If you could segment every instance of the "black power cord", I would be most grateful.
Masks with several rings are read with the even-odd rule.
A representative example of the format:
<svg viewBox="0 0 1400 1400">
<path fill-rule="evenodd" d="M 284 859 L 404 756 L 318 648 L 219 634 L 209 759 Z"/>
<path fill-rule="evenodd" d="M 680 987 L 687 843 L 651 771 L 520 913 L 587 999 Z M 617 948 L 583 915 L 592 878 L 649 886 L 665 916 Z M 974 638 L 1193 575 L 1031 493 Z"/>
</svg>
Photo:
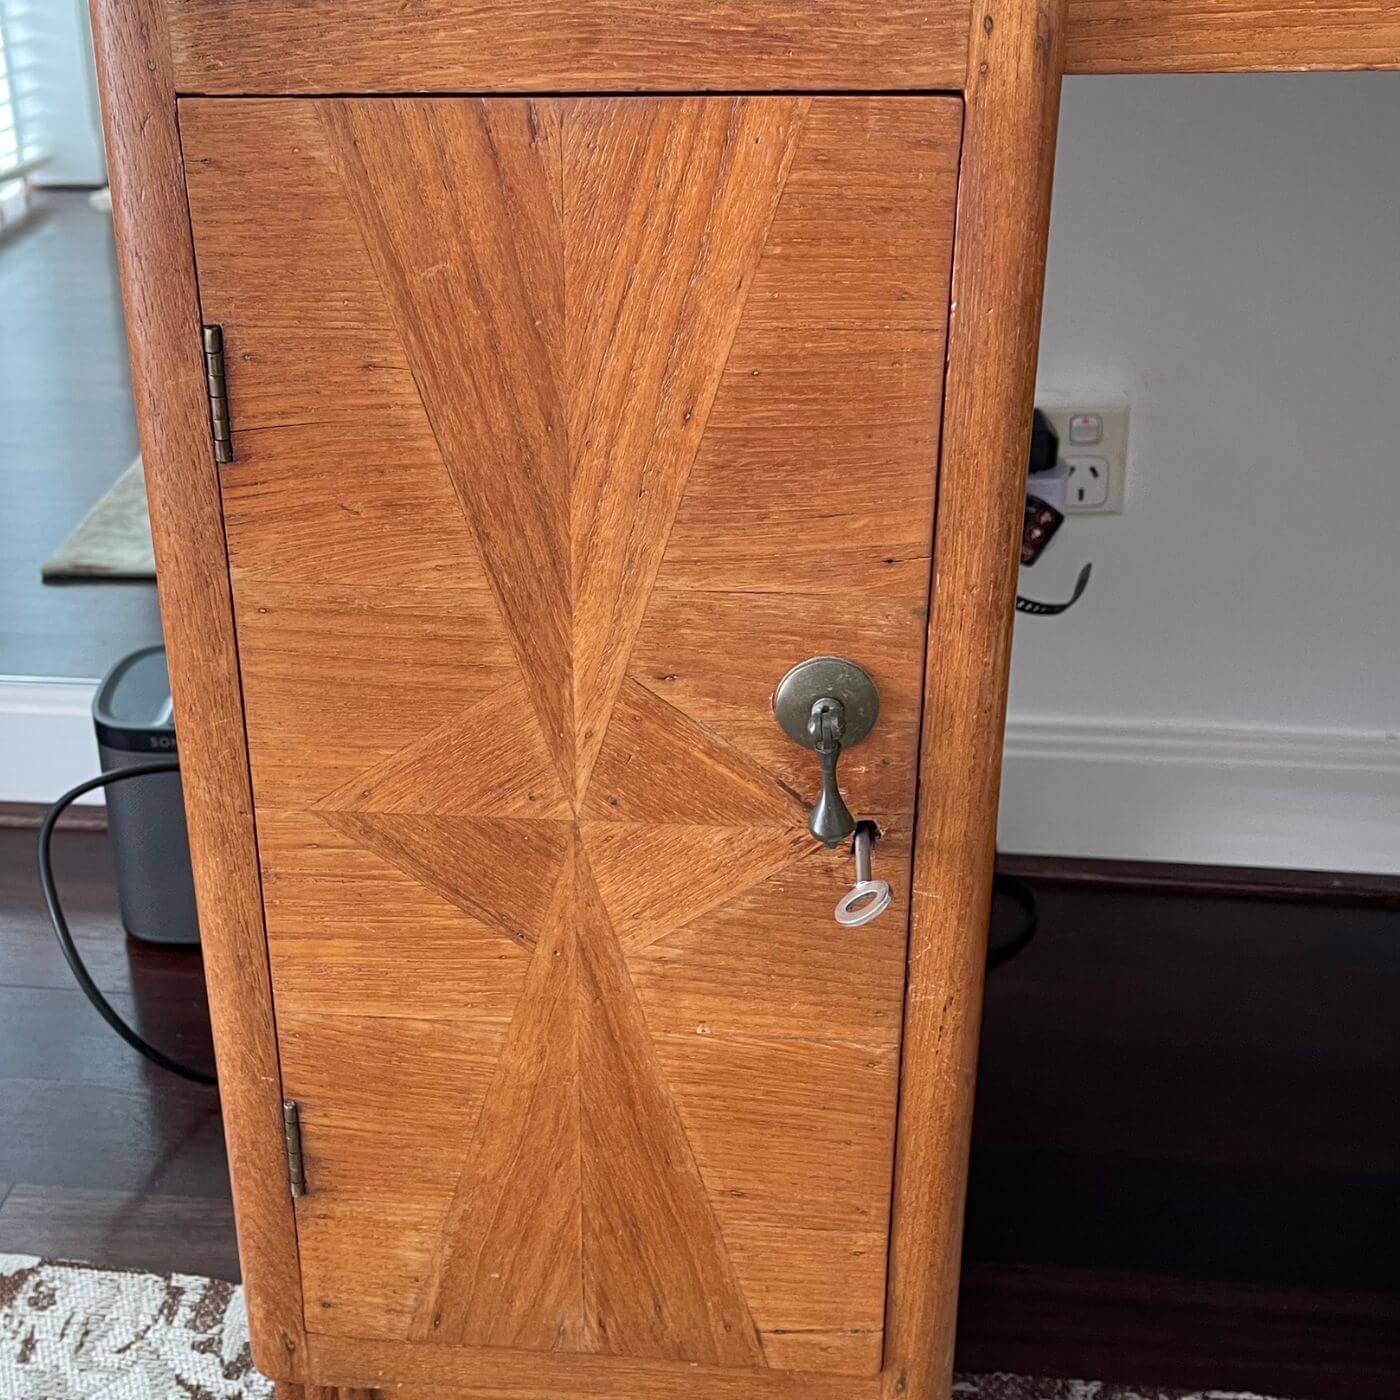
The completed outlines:
<svg viewBox="0 0 1400 1400">
<path fill-rule="evenodd" d="M 70 804 L 84 794 L 117 781 L 179 770 L 178 759 L 165 758 L 114 770 L 74 786 L 51 806 L 44 819 L 38 835 L 38 872 L 45 903 L 61 950 L 79 986 L 109 1026 L 134 1049 L 156 1065 L 191 1082 L 214 1086 L 217 1081 L 215 1076 L 183 1064 L 154 1047 L 125 1022 L 98 989 L 77 950 L 59 901 L 52 870 L 51 839 L 58 820 Z"/>
<path fill-rule="evenodd" d="M 1078 575 L 1074 589 L 1068 600 L 1060 603 L 1048 603 L 1024 597 L 1018 593 L 1015 604 L 1016 612 L 1039 616 L 1053 616 L 1063 613 L 1073 606 L 1084 594 L 1091 576 L 1093 562 L 1086 562 Z"/>
<path fill-rule="evenodd" d="M 1032 941 L 1038 932 L 1038 911 L 1035 893 L 1030 885 L 1018 877 L 998 872 L 993 881 L 993 913 L 998 896 L 1018 908 L 1021 917 L 1019 924 L 1011 934 L 998 940 L 990 937 L 986 965 L 989 972 L 1017 957 Z M 991 921 L 994 932 L 997 921 L 994 916 Z"/>
</svg>

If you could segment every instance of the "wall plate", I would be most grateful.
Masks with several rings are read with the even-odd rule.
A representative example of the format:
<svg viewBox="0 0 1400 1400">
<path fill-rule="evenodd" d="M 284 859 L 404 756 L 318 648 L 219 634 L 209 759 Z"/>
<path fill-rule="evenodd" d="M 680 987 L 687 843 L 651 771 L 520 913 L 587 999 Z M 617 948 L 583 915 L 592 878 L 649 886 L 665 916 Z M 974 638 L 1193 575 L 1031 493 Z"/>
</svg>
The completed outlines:
<svg viewBox="0 0 1400 1400">
<path fill-rule="evenodd" d="M 1128 448 L 1129 410 L 1124 404 L 1108 405 L 1066 401 L 1063 407 L 1039 401 L 1037 406 L 1047 415 L 1059 437 L 1059 458 L 1068 471 L 1061 508 L 1068 514 L 1119 514 L 1123 512 Z"/>
</svg>

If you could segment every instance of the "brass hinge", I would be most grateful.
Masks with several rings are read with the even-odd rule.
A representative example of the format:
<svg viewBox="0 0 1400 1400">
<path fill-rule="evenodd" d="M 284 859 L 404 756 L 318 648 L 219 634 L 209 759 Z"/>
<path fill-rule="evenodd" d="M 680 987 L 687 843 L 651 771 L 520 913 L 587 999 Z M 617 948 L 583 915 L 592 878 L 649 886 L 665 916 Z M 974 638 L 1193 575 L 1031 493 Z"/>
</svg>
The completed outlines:
<svg viewBox="0 0 1400 1400">
<path fill-rule="evenodd" d="M 288 1167 L 290 1195 L 295 1199 L 305 1195 L 307 1190 L 302 1149 L 302 1143 L 298 1103 L 292 1100 L 283 1100 L 283 1124 Z"/>
<path fill-rule="evenodd" d="M 215 462 L 219 464 L 231 463 L 233 459 L 221 325 L 204 325 L 202 331 L 212 441 Z"/>
</svg>

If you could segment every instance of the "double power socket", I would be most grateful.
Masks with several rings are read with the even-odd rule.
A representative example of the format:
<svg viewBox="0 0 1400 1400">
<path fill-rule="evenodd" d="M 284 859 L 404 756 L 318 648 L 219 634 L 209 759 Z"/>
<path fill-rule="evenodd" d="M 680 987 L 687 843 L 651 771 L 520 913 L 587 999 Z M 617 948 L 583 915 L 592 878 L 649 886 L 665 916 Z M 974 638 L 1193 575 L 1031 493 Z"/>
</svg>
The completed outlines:
<svg viewBox="0 0 1400 1400">
<path fill-rule="evenodd" d="M 1123 510 L 1128 447 L 1129 411 L 1124 404 L 1092 406 L 1038 402 L 1039 406 L 1050 420 L 1059 438 L 1059 458 L 1063 469 L 1063 499 L 1049 502 L 1067 513 L 1120 514 Z M 1036 477 L 1031 478 L 1031 490 L 1036 490 Z"/>
</svg>

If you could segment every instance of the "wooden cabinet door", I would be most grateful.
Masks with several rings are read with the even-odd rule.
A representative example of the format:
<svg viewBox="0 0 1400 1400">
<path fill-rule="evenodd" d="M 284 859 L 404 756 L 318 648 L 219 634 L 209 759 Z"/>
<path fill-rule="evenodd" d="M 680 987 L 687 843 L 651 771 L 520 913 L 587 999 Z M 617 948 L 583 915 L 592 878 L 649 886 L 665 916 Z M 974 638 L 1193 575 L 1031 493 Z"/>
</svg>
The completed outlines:
<svg viewBox="0 0 1400 1400">
<path fill-rule="evenodd" d="M 180 120 L 203 319 L 223 326 L 234 458 L 221 472 L 284 1093 L 299 1103 L 308 1189 L 295 1208 L 309 1334 L 868 1375 L 881 1363 L 916 767 L 961 101 L 940 96 L 560 99 L 183 99 Z M 840 768 L 849 805 L 884 828 L 875 863 L 896 894 L 884 917 L 855 931 L 835 925 L 831 908 L 854 876 L 849 852 L 822 850 L 804 830 L 818 768 L 773 722 L 771 691 L 789 666 L 818 653 L 850 656 L 878 681 L 881 721 Z"/>
</svg>

